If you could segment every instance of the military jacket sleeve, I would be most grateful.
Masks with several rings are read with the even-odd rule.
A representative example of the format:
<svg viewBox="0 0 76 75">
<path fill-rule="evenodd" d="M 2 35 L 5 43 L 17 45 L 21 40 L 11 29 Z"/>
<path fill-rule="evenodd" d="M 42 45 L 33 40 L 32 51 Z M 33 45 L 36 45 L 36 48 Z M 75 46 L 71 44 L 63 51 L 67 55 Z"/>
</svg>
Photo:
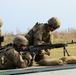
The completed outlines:
<svg viewBox="0 0 76 75">
<path fill-rule="evenodd" d="M 7 50 L 4 52 L 4 56 L 12 63 L 17 67 L 20 68 L 24 68 L 28 66 L 29 66 L 29 62 L 27 61 L 30 61 L 29 58 L 28 58 L 24 60 L 20 54 L 14 49 L 13 48 L 9 50 Z"/>
<path fill-rule="evenodd" d="M 49 33 L 49 43 L 51 43 L 52 45 L 53 41 L 53 35 L 51 31 Z"/>
</svg>

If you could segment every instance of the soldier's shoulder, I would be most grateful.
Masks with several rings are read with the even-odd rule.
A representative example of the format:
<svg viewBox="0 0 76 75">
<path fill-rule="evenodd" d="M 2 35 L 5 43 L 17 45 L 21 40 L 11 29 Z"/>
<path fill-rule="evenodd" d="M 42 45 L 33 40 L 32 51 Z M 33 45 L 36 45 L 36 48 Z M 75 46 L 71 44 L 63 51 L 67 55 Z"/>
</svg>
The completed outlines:
<svg viewBox="0 0 76 75">
<path fill-rule="evenodd" d="M 38 29 L 40 29 L 44 27 L 44 24 L 43 23 L 39 23 L 37 22 L 33 28 L 33 30 Z"/>
</svg>

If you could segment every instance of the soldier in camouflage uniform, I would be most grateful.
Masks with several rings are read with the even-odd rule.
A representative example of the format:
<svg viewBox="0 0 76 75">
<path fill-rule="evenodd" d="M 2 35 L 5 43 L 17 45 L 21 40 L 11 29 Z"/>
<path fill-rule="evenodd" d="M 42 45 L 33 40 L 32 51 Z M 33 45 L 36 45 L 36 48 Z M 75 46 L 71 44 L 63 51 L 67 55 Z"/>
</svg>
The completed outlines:
<svg viewBox="0 0 76 75">
<path fill-rule="evenodd" d="M 48 23 L 36 23 L 36 25 L 25 36 L 28 40 L 29 41 L 29 45 L 35 45 L 35 44 L 38 44 L 39 45 L 39 44 L 46 44 L 49 43 L 52 44 L 53 40 L 52 38 L 53 36 L 52 36 L 52 33 L 55 29 L 58 29 L 60 26 L 61 23 L 60 23 L 59 19 L 57 17 L 53 17 L 52 18 L 48 20 Z M 40 60 L 44 58 L 46 58 L 46 55 L 48 56 L 50 56 L 50 52 L 49 49 L 46 50 L 39 51 L 36 53 L 36 56 L 35 56 L 35 61 L 37 61 L 38 62 Z M 47 54 L 45 55 L 45 54 Z"/>
<path fill-rule="evenodd" d="M 1 67 L 1 69 L 24 68 L 28 66 L 31 66 L 32 65 L 32 57 L 31 54 L 28 51 L 25 51 L 25 52 L 18 52 L 21 49 L 21 50 L 24 50 L 27 47 L 26 45 L 28 45 L 28 40 L 24 36 L 19 35 L 15 37 L 13 41 L 13 46 L 11 48 L 7 50 L 4 50 L 4 59 L 6 59 L 6 61 L 4 62 L 4 65 Z M 2 68 L 2 67 L 4 67 Z M 18 51 L 17 50 L 18 50 Z"/>
</svg>

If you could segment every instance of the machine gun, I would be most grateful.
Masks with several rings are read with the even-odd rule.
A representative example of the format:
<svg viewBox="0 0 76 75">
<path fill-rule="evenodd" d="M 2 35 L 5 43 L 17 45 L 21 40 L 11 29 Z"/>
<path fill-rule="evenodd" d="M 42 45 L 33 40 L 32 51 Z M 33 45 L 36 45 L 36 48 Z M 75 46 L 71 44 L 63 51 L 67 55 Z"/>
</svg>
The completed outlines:
<svg viewBox="0 0 76 75">
<path fill-rule="evenodd" d="M 63 48 L 63 52 L 65 57 L 65 52 L 69 57 L 70 55 L 67 50 L 66 47 L 67 46 L 69 45 L 67 44 L 75 44 L 76 42 L 73 42 L 73 41 L 69 43 L 61 43 L 53 44 L 49 44 L 37 45 L 28 45 L 26 49 L 24 50 L 19 49 L 17 50 L 18 52 L 23 51 L 29 51 L 31 54 L 36 52 L 37 51 L 45 49 L 46 50 L 47 49 L 51 49 L 49 50 L 56 48 Z M 8 44 L 4 46 L 0 47 L 0 52 L 3 52 L 5 50 L 10 50 L 8 49 L 13 48 L 13 44 L 11 43 L 9 44 Z"/>
<path fill-rule="evenodd" d="M 69 54 L 66 48 L 67 44 L 63 43 L 59 43 L 55 44 L 51 44 L 39 45 L 32 45 L 31 47 L 29 44 L 25 50 L 20 50 L 22 49 L 17 50 L 18 52 L 23 51 L 29 51 L 31 54 L 36 52 L 37 51 L 45 49 L 46 50 L 47 49 L 51 49 L 49 50 L 56 48 L 63 48 L 63 51 L 67 53 L 68 57 L 69 55 Z M 0 48 L 0 52 L 3 52 L 5 50 L 10 50 L 8 49 L 13 48 L 13 44 L 11 43 L 9 44 L 8 44 Z M 65 57 L 65 54 L 64 55 Z"/>
<path fill-rule="evenodd" d="M 55 48 L 63 48 L 64 50 L 67 54 L 69 57 L 69 53 L 68 53 L 66 48 L 67 44 L 59 43 L 55 44 L 50 44 L 40 45 L 28 46 L 28 50 L 32 53 L 36 51 L 42 50 L 45 49 L 45 50 L 50 49 L 51 50 Z"/>
</svg>

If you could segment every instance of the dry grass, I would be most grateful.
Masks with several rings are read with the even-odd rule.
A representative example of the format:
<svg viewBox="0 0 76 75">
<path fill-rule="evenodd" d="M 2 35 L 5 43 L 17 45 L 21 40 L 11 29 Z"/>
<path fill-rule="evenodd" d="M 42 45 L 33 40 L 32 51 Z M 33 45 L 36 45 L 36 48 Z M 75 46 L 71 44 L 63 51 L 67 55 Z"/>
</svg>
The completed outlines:
<svg viewBox="0 0 76 75">
<path fill-rule="evenodd" d="M 64 57 L 63 48 L 56 48 L 51 50 L 50 49 L 51 57 L 52 58 L 61 58 L 63 55 Z M 76 44 L 71 44 L 66 47 L 66 48 L 69 54 L 72 55 L 76 56 Z M 67 57 L 67 54 L 66 55 Z"/>
<path fill-rule="evenodd" d="M 62 31 L 56 31 L 53 33 L 54 37 L 54 43 L 59 42 L 69 42 L 73 41 L 71 40 L 76 41 L 76 29 L 70 28 L 70 29 Z"/>
</svg>

